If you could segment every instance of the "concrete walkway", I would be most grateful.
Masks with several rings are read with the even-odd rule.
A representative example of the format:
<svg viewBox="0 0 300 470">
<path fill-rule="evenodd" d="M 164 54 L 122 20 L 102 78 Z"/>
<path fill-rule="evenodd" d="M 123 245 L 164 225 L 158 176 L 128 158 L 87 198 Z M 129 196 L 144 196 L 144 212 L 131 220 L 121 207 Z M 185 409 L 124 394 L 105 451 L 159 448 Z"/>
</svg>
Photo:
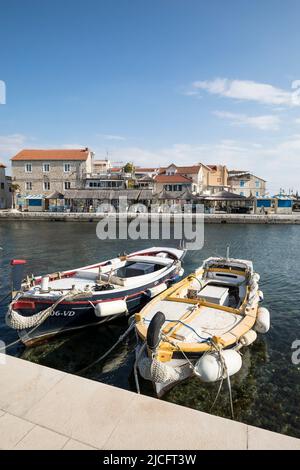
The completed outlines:
<svg viewBox="0 0 300 470">
<path fill-rule="evenodd" d="M 97 222 L 103 218 L 116 216 L 118 220 L 122 220 L 127 219 L 129 222 L 137 217 L 136 213 L 117 214 L 91 213 L 62 213 L 40 212 L 18 212 L 0 211 L 0 220 L 16 220 L 39 221 L 58 221 Z M 212 214 L 205 214 L 204 219 L 205 223 L 213 223 L 218 224 L 222 223 L 235 224 L 300 224 L 300 213 L 298 212 L 289 215 L 285 214 L 272 214 L 268 215 L 252 214 L 225 214 L 220 213 Z M 141 214 L 138 216 L 142 219 L 157 221 L 162 220 L 169 220 L 173 221 L 181 218 L 182 214 L 173 215 L 153 213 L 154 214 Z M 202 220 L 203 214 L 185 214 L 185 217 L 190 218 L 194 221 L 198 219 Z"/>
<path fill-rule="evenodd" d="M 300 449 L 300 439 L 292 438 L 155 399 L 130 392 L 32 363 L 13 357 L 0 354 L 0 449 L 116 449 L 125 450 L 144 449 L 149 450 L 174 449 Z"/>
</svg>

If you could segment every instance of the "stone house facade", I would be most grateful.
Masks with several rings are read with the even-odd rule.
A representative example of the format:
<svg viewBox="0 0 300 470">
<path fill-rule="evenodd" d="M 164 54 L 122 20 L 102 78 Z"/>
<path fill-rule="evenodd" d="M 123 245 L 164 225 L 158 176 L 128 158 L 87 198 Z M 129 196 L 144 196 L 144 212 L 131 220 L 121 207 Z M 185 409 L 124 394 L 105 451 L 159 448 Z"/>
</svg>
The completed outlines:
<svg viewBox="0 0 300 470">
<path fill-rule="evenodd" d="M 6 167 L 4 164 L 0 163 L 0 209 L 6 209 L 11 207 L 11 200 L 10 181 L 10 177 L 6 176 L 5 169 L 6 171 Z"/>
<path fill-rule="evenodd" d="M 69 189 L 77 189 L 82 187 L 86 174 L 91 173 L 93 153 L 87 148 L 83 149 L 76 149 L 70 150 L 63 149 L 59 150 L 22 150 L 11 159 L 12 167 L 12 177 L 13 183 L 18 185 L 20 195 L 24 197 L 31 195 L 39 195 L 48 196 L 55 192 L 63 193 Z"/>
</svg>

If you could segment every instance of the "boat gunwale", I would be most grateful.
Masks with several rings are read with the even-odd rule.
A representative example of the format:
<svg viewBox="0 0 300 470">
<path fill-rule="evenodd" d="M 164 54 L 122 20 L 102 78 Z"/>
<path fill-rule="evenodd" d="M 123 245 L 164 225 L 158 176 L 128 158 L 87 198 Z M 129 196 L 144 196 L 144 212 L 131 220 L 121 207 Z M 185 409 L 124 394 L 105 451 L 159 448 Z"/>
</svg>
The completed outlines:
<svg viewBox="0 0 300 470">
<path fill-rule="evenodd" d="M 180 298 L 172 295 L 191 282 L 192 278 L 203 275 L 203 273 L 211 270 L 220 272 L 222 269 L 214 268 L 209 268 L 205 269 L 205 261 L 202 266 L 186 277 L 163 292 L 145 306 L 140 312 L 135 315 L 136 323 L 136 331 L 139 337 L 142 341 L 146 341 L 147 333 L 147 328 L 143 321 L 147 313 L 157 303 L 162 300 L 186 303 L 212 308 L 243 316 L 240 322 L 229 331 L 219 336 L 214 338 L 221 346 L 222 348 L 226 348 L 237 343 L 240 338 L 252 328 L 256 320 L 258 308 L 258 302 L 247 309 L 247 305 L 249 298 L 249 284 L 247 284 L 247 289 L 242 304 L 238 309 L 226 306 L 222 306 L 208 302 L 195 299 Z M 173 353 L 182 351 L 189 353 L 201 353 L 212 350 L 213 346 L 207 342 L 189 342 L 191 343 L 181 341 L 171 344 L 171 342 L 161 341 L 160 345 L 158 349 L 157 357 L 162 363 L 172 359 Z M 247 268 L 245 265 L 245 271 L 236 274 L 247 276 Z M 223 269 L 223 271 L 233 273 L 233 270 L 229 270 Z M 171 325 L 175 326 L 178 322 L 173 322 Z"/>
</svg>

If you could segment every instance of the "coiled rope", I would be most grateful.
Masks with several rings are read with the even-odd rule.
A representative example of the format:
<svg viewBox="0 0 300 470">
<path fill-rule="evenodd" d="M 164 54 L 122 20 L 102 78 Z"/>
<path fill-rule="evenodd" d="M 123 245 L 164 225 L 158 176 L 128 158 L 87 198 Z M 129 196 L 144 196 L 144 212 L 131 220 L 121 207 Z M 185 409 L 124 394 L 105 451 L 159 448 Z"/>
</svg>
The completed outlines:
<svg viewBox="0 0 300 470">
<path fill-rule="evenodd" d="M 27 317 L 20 314 L 14 310 L 12 304 L 20 298 L 20 293 L 16 296 L 10 304 L 8 311 L 6 315 L 6 321 L 7 325 L 14 329 L 20 330 L 28 328 L 36 327 L 42 324 L 53 312 L 58 305 L 67 298 L 71 300 L 86 293 L 84 292 L 75 290 L 71 290 L 64 294 L 59 298 L 55 302 L 45 309 L 31 316 Z"/>
</svg>

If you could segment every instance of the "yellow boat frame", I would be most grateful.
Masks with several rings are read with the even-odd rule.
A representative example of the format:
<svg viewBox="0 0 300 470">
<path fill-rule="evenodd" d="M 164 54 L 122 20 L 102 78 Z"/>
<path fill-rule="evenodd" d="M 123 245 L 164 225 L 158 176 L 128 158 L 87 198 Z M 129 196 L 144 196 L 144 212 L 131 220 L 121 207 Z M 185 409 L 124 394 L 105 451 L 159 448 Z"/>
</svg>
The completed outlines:
<svg viewBox="0 0 300 470">
<path fill-rule="evenodd" d="M 183 298 L 180 296 L 182 289 L 187 288 L 194 278 L 203 275 L 204 271 L 219 272 L 234 274 L 241 276 L 246 276 L 246 271 L 236 271 L 229 267 L 228 269 L 220 268 L 210 268 L 205 270 L 201 268 L 172 286 L 157 296 L 146 305 L 140 312 L 135 315 L 136 327 L 136 332 L 142 341 L 146 341 L 147 332 L 147 328 L 143 321 L 143 319 L 156 303 L 162 300 L 193 304 L 199 307 L 192 311 L 184 313 L 179 321 L 190 321 L 199 311 L 202 306 L 214 308 L 243 316 L 243 319 L 231 330 L 223 335 L 214 337 L 213 342 L 224 349 L 237 343 L 241 337 L 253 327 L 256 321 L 258 309 L 258 301 L 253 303 L 252 305 L 248 305 L 249 287 L 247 287 L 246 294 L 241 305 L 238 309 L 220 305 L 213 304 L 200 299 L 193 299 Z M 200 354 L 213 349 L 213 345 L 209 343 L 192 343 L 182 342 L 179 346 L 166 341 L 161 341 L 156 353 L 156 359 L 162 362 L 167 362 L 171 360 L 175 351 L 181 351 L 185 353 L 196 353 Z M 171 333 L 174 334 L 182 325 L 176 321 L 166 326 L 163 331 L 166 335 Z"/>
</svg>

